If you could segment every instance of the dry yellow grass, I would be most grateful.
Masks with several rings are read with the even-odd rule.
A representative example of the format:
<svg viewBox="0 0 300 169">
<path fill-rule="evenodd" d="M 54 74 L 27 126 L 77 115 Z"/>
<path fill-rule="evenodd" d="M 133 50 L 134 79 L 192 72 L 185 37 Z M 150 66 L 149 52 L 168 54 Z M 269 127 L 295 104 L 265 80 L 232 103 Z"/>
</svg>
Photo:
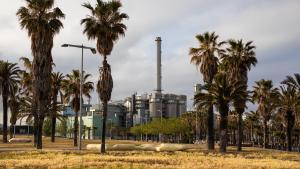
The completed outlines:
<svg viewBox="0 0 300 169">
<path fill-rule="evenodd" d="M 57 143 L 51 143 L 48 138 L 44 138 L 44 146 L 45 150 L 39 151 L 31 151 L 1 152 L 1 149 L 10 148 L 22 148 L 24 147 L 28 149 L 32 148 L 31 143 L 13 144 L 4 144 L 0 143 L 0 168 L 73 168 L 88 168 L 123 169 L 157 169 L 194 169 L 198 168 L 211 169 L 217 168 L 228 169 L 267 169 L 271 168 L 278 169 L 293 169 L 300 168 L 300 153 L 290 153 L 272 150 L 265 150 L 257 148 L 244 148 L 244 152 L 237 153 L 233 147 L 229 147 L 229 152 L 226 154 L 221 154 L 217 152 L 209 152 L 204 149 L 199 152 L 176 152 L 172 153 L 160 152 L 145 152 L 141 151 L 121 152 L 109 152 L 104 155 L 102 155 L 95 151 L 56 151 L 62 148 L 73 148 L 71 139 L 65 139 L 57 138 Z M 140 142 L 128 141 L 122 141 L 108 140 L 108 144 L 141 144 Z M 84 140 L 84 144 L 91 144 L 99 143 L 99 140 L 91 141 Z"/>
<path fill-rule="evenodd" d="M 291 153 L 259 149 L 247 148 L 243 153 L 230 152 L 226 154 L 203 152 L 176 152 L 172 153 L 152 152 L 109 152 L 103 156 L 97 152 L 92 152 L 84 151 L 80 153 L 73 151 L 65 152 L 49 151 L 13 152 L 6 152 L 0 153 L 0 168 L 89 168 L 126 169 L 133 168 L 152 169 L 156 168 L 159 169 L 163 168 L 170 169 L 194 169 L 198 168 L 211 169 L 215 168 L 230 169 L 240 169 L 245 168 L 254 169 L 266 169 L 270 168 L 281 169 L 293 169 L 300 168 L 300 153 Z"/>
</svg>

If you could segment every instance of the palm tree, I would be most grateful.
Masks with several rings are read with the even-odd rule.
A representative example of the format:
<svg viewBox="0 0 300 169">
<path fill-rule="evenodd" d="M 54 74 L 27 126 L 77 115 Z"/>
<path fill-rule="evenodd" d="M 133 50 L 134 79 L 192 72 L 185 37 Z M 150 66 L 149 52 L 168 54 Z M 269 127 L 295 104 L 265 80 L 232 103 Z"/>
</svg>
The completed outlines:
<svg viewBox="0 0 300 169">
<path fill-rule="evenodd" d="M 71 74 L 67 74 L 65 79 L 63 80 L 62 85 L 62 89 L 64 92 L 64 102 L 70 104 L 72 108 L 75 113 L 74 128 L 74 146 L 77 146 L 78 125 L 78 113 L 80 109 L 80 71 L 78 70 L 73 70 Z M 91 77 L 91 74 L 85 74 L 85 72 L 83 72 L 82 89 L 82 94 L 87 97 L 90 98 L 90 93 L 93 89 L 93 83 L 87 80 Z"/>
<path fill-rule="evenodd" d="M 258 105 L 257 113 L 262 117 L 263 124 L 264 130 L 264 148 L 268 148 L 268 127 L 267 123 L 271 118 L 277 107 L 278 89 L 273 87 L 272 81 L 270 80 L 265 80 L 263 79 L 254 83 L 257 85 L 253 87 L 254 89 L 252 98 L 254 102 L 256 102 Z"/>
<path fill-rule="evenodd" d="M 201 73 L 203 76 L 203 80 L 207 85 L 211 84 L 215 75 L 217 74 L 218 70 L 218 60 L 217 56 L 219 56 L 223 55 L 224 51 L 221 47 L 226 42 L 218 42 L 218 35 L 215 35 L 214 31 L 213 33 L 205 32 L 204 34 L 200 34 L 196 36 L 196 40 L 197 39 L 199 43 L 199 47 L 197 48 L 190 48 L 189 54 L 191 57 L 191 63 L 195 64 L 199 69 Z M 213 150 L 214 148 L 214 118 L 213 107 L 212 105 L 208 107 L 207 128 L 207 141 L 208 145 L 207 145 L 209 150 Z"/>
<path fill-rule="evenodd" d="M 100 75 L 99 80 L 97 84 L 97 91 L 102 102 L 103 106 L 103 112 L 102 135 L 101 152 L 104 153 L 105 151 L 106 119 L 107 121 L 107 103 L 111 98 L 111 94 L 113 86 L 113 80 L 111 74 L 111 70 L 110 66 L 107 62 L 107 56 L 111 54 L 114 44 L 120 37 L 125 35 L 126 26 L 127 25 L 123 24 L 124 19 L 128 19 L 128 15 L 119 11 L 122 6 L 121 2 L 116 0 L 105 2 L 101 0 L 98 0 L 94 8 L 90 3 L 84 3 L 82 6 L 90 10 L 91 14 L 85 18 L 80 21 L 84 26 L 84 34 L 86 34 L 89 40 L 96 40 L 97 44 L 96 46 L 98 51 L 104 58 L 102 65 L 99 71 Z"/>
<path fill-rule="evenodd" d="M 255 48 L 252 41 L 245 43 L 241 40 L 229 40 L 228 43 L 229 47 L 226 49 L 227 53 L 221 57 L 222 59 L 222 63 L 224 64 L 224 68 L 225 68 L 229 75 L 229 77 L 232 82 L 239 81 L 243 83 L 245 87 L 244 90 L 247 91 L 248 73 L 249 70 L 250 72 L 251 67 L 256 65 L 257 61 L 254 50 Z M 245 110 L 246 106 L 247 96 L 244 96 L 246 97 L 238 100 L 234 100 L 234 104 L 235 110 L 236 111 L 238 115 L 238 119 L 237 126 L 238 132 L 237 147 L 238 151 L 242 151 L 242 145 L 243 131 L 242 126 L 243 126 L 242 122 L 243 122 L 242 116 Z"/>
<path fill-rule="evenodd" d="M 195 101 L 196 105 L 201 107 L 206 106 L 211 106 L 211 104 L 215 105 L 217 108 L 220 114 L 220 152 L 226 152 L 227 142 L 227 136 L 228 116 L 230 105 L 234 99 L 243 98 L 243 96 L 248 94 L 243 90 L 244 86 L 244 84 L 239 82 L 231 83 L 230 83 L 226 74 L 224 73 L 218 73 L 215 77 L 213 82 L 209 85 L 205 85 L 203 88 L 203 92 L 199 92 L 195 97 Z"/>
<path fill-rule="evenodd" d="M 51 93 L 52 99 L 52 104 L 54 109 L 58 108 L 57 103 L 58 105 L 57 98 L 58 94 L 60 93 L 60 96 L 62 96 L 62 91 L 61 93 L 62 87 L 62 83 L 64 78 L 63 74 L 59 72 L 54 72 L 56 73 L 52 73 L 52 85 L 51 83 L 52 89 L 52 95 Z M 51 112 L 51 142 L 55 142 L 55 131 L 57 115 L 57 110 L 53 110 L 53 112 Z M 62 97 L 61 98 L 62 100 Z"/>
<path fill-rule="evenodd" d="M 22 29 L 26 29 L 31 40 L 31 49 L 33 56 L 32 68 L 33 78 L 33 109 L 38 111 L 35 116 L 38 128 L 37 133 L 37 148 L 42 150 L 42 134 L 43 122 L 48 109 L 47 105 L 49 105 L 51 101 L 49 96 L 51 91 L 51 81 L 52 61 L 53 63 L 51 51 L 53 47 L 53 40 L 54 36 L 58 33 L 63 26 L 62 22 L 60 20 L 65 16 L 59 8 L 53 8 L 54 4 L 54 0 L 26 0 L 26 6 L 22 6 L 17 12 L 20 23 Z"/>
<path fill-rule="evenodd" d="M 7 143 L 7 130 L 8 110 L 8 100 L 14 91 L 15 86 L 16 86 L 19 81 L 19 74 L 20 70 L 17 64 L 6 62 L 1 61 L 0 64 L 0 94 L 2 95 L 3 107 L 3 143 Z"/>
<path fill-rule="evenodd" d="M 299 94 L 294 86 L 288 86 L 280 86 L 280 94 L 279 98 L 278 111 L 282 118 L 284 119 L 285 123 L 283 123 L 286 129 L 286 139 L 288 147 L 288 151 L 292 151 L 292 133 L 295 122 L 295 114 L 300 111 L 300 105 Z"/>
</svg>

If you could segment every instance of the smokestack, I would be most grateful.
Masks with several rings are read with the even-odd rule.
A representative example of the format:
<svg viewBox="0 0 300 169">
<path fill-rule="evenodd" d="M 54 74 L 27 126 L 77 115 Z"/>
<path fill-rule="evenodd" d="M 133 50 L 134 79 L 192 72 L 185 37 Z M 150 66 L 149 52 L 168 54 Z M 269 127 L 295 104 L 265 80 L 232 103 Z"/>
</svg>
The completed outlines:
<svg viewBox="0 0 300 169">
<path fill-rule="evenodd" d="M 159 94 L 160 93 L 162 89 L 161 88 L 162 73 L 161 72 L 161 40 L 162 42 L 161 37 L 157 37 L 155 41 L 156 41 L 157 45 L 157 86 L 156 90 Z"/>
</svg>

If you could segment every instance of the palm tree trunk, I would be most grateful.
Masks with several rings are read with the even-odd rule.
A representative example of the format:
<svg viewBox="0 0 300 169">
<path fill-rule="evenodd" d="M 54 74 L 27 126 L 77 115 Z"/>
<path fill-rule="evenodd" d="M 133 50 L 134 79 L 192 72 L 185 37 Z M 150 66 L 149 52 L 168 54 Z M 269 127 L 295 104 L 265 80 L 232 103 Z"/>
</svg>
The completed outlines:
<svg viewBox="0 0 300 169">
<path fill-rule="evenodd" d="M 227 142 L 228 141 L 227 138 L 228 136 L 227 135 L 228 119 L 228 106 L 220 106 L 220 116 L 221 114 L 220 121 L 220 152 L 226 152 Z"/>
<path fill-rule="evenodd" d="M 214 119 L 213 106 L 210 106 L 208 110 L 207 125 L 207 142 L 208 150 L 214 150 L 214 141 L 215 143 L 214 134 Z"/>
<path fill-rule="evenodd" d="M 55 111 L 51 112 L 52 117 L 51 124 L 52 122 L 51 129 L 51 142 L 55 142 L 55 137 L 56 123 L 56 111 L 54 110 Z M 57 104 L 57 92 L 55 96 L 55 94 L 51 97 L 53 97 L 53 105 L 56 106 Z"/>
<path fill-rule="evenodd" d="M 287 149 L 288 151 L 292 151 L 292 134 L 293 126 L 292 117 L 293 119 L 292 114 L 294 112 L 290 111 L 287 111 L 286 114 L 287 123 L 286 132 L 287 145 Z"/>
<path fill-rule="evenodd" d="M 78 140 L 77 142 L 78 134 L 78 112 L 75 112 L 74 127 L 74 136 L 73 137 L 74 147 L 78 146 Z"/>
<path fill-rule="evenodd" d="M 239 112 L 237 112 L 238 114 L 238 121 L 237 123 L 238 133 L 237 137 L 238 135 L 237 144 L 237 151 L 242 151 L 242 147 L 243 135 L 243 121 L 242 117 L 243 111 Z"/>
<path fill-rule="evenodd" d="M 104 101 L 103 104 L 103 118 L 102 127 L 102 131 L 101 146 L 101 153 L 105 153 L 105 142 L 106 132 L 106 128 L 107 112 L 107 101 Z"/>
<path fill-rule="evenodd" d="M 37 149 L 42 149 L 43 146 L 42 141 L 43 128 L 44 116 L 43 118 L 42 116 L 38 118 L 38 124 L 37 128 L 38 126 L 37 135 Z"/>
<path fill-rule="evenodd" d="M 45 116 L 49 114 L 49 110 L 48 107 L 50 104 L 51 97 L 50 99 L 49 95 L 51 91 L 51 78 L 52 64 L 51 47 L 52 49 L 51 41 L 54 39 L 50 39 L 45 35 L 46 36 L 39 41 L 37 46 L 41 47 L 40 49 L 34 50 L 33 49 L 33 54 L 34 56 L 32 64 L 33 76 L 33 97 L 34 101 L 33 101 L 36 105 L 37 111 L 36 113 L 38 118 L 37 122 L 37 149 L 42 149 L 42 144 L 43 124 Z M 46 40 L 47 44 L 44 44 Z"/>
<path fill-rule="evenodd" d="M 265 119 L 263 123 L 264 123 L 264 148 L 266 149 L 268 146 L 268 129 L 267 122 Z"/>
<path fill-rule="evenodd" d="M 7 139 L 7 124 L 8 116 L 7 118 L 8 114 L 7 112 L 8 110 L 8 102 L 7 91 L 6 93 L 5 88 L 2 94 L 3 108 L 3 143 L 7 143 L 8 142 Z"/>
<path fill-rule="evenodd" d="M 233 129 L 232 138 L 232 144 L 235 145 L 236 145 L 236 131 L 237 130 Z"/>
<path fill-rule="evenodd" d="M 10 127 L 10 139 L 14 138 L 13 137 L 14 131 L 13 133 L 13 128 L 15 124 L 11 124 Z"/>
<path fill-rule="evenodd" d="M 33 123 L 34 127 L 33 125 L 34 129 L 34 147 L 37 147 L 38 133 L 38 119 L 37 115 L 34 115 L 34 125 Z"/>
<path fill-rule="evenodd" d="M 56 123 L 56 118 L 53 114 L 51 122 L 52 123 L 51 128 L 51 142 L 55 142 L 55 137 Z"/>
</svg>

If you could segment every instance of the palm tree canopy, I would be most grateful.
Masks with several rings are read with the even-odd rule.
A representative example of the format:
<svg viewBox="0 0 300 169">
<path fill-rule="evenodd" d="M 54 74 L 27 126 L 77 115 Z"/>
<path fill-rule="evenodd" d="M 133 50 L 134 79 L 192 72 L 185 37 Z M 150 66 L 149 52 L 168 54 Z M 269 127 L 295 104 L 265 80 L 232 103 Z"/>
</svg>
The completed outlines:
<svg viewBox="0 0 300 169">
<path fill-rule="evenodd" d="M 80 97 L 80 71 L 78 70 L 73 70 L 71 74 L 67 74 L 65 79 L 63 80 L 62 84 L 62 88 L 64 92 L 64 99 L 65 103 L 70 103 L 74 111 L 77 112 L 79 111 Z M 85 72 L 83 72 L 83 81 L 82 94 L 87 97 L 90 98 L 90 92 L 93 91 L 94 87 L 93 86 L 93 82 L 88 81 L 88 80 L 91 76 L 91 74 L 85 74 Z"/>
<path fill-rule="evenodd" d="M 64 13 L 57 7 L 53 8 L 54 4 L 54 0 L 26 0 L 26 7 L 22 6 L 16 13 L 19 19 L 21 28 L 27 30 L 29 36 L 32 42 L 31 47 L 34 57 L 41 55 L 37 52 L 41 51 L 41 46 L 47 51 L 48 49 L 52 49 L 53 45 L 53 41 L 52 40 L 55 34 L 59 33 L 60 30 L 63 26 L 62 22 L 59 20 L 65 17 Z"/>
<path fill-rule="evenodd" d="M 51 84 L 52 88 L 52 95 L 53 99 L 55 97 L 57 97 L 57 96 L 60 92 L 62 97 L 61 89 L 62 91 L 62 84 L 64 79 L 64 75 L 62 73 L 58 72 L 54 72 L 53 74 L 52 72 L 51 78 L 52 76 L 51 80 L 52 80 L 51 82 L 52 86 Z"/>
<path fill-rule="evenodd" d="M 66 17 L 58 7 L 54 8 L 53 9 L 54 4 L 54 0 L 26 0 L 26 7 L 22 7 L 17 11 L 17 15 L 19 18 L 21 27 L 27 29 L 28 31 L 28 35 L 32 37 L 40 36 L 40 35 L 44 33 L 48 33 L 52 36 L 59 32 L 59 31 L 63 26 L 62 21 L 61 23 L 60 19 Z M 46 31 L 44 32 L 41 31 Z"/>
<path fill-rule="evenodd" d="M 96 6 L 94 7 L 89 3 L 84 3 L 82 6 L 90 10 L 91 13 L 92 14 L 81 20 L 81 22 L 84 26 L 84 34 L 86 34 L 89 40 L 92 39 L 92 40 L 97 39 L 97 49 L 99 53 L 105 57 L 110 54 L 113 48 L 113 43 L 118 40 L 120 36 L 125 36 L 125 30 L 127 29 L 126 25 L 122 23 L 124 19 L 128 19 L 129 18 L 127 14 L 120 12 L 120 9 L 122 6 L 121 2 L 116 0 L 105 2 L 101 0 L 97 0 Z"/>
<path fill-rule="evenodd" d="M 285 80 L 283 82 L 282 80 L 282 84 L 284 84 L 295 87 L 300 93 L 300 74 L 296 73 L 294 74 L 294 78 L 291 76 L 287 76 Z"/>
<path fill-rule="evenodd" d="M 248 80 L 248 72 L 251 68 L 251 66 L 255 66 L 257 62 L 257 60 L 255 56 L 255 50 L 254 52 L 255 46 L 251 44 L 254 42 L 250 41 L 244 44 L 243 40 L 234 40 L 232 39 L 227 42 L 229 46 L 230 47 L 226 48 L 227 53 L 221 56 L 222 62 L 224 65 L 226 69 L 230 74 L 231 81 L 232 80 L 241 80 L 245 82 L 249 81 Z"/>
<path fill-rule="evenodd" d="M 200 71 L 203 75 L 204 82 L 208 82 L 208 83 L 212 82 L 214 75 L 217 73 L 218 69 L 218 59 L 217 55 L 221 56 L 222 54 L 223 56 L 224 50 L 220 47 L 226 42 L 218 42 L 218 35 L 215 35 L 215 32 L 210 33 L 208 32 L 203 33 L 205 34 L 200 34 L 195 37 L 198 41 L 200 46 L 197 48 L 190 48 L 189 54 L 191 57 L 191 63 L 196 64 L 194 65 L 198 66 Z"/>
<path fill-rule="evenodd" d="M 279 96 L 278 89 L 273 87 L 272 81 L 271 80 L 267 80 L 263 79 L 259 81 L 254 82 L 257 84 L 253 87 L 254 89 L 252 97 L 252 100 L 258 104 L 258 107 L 257 112 L 267 121 L 270 119 L 275 110 L 276 110 L 278 101 L 277 99 Z"/>
<path fill-rule="evenodd" d="M 205 106 L 208 107 L 211 105 L 215 105 L 219 110 L 221 107 L 228 107 L 231 102 L 235 99 L 241 98 L 248 94 L 247 93 L 247 92 L 243 90 L 244 86 L 244 84 L 239 82 L 231 83 L 230 83 L 226 74 L 224 73 L 218 73 L 215 77 L 212 84 L 210 84 L 203 86 L 204 91 L 200 92 L 199 93 L 195 95 L 195 101 L 196 105 L 201 107 Z"/>
<path fill-rule="evenodd" d="M 279 112 L 284 113 L 284 114 L 287 112 L 292 112 L 293 114 L 298 113 L 299 113 L 300 109 L 300 98 L 299 94 L 296 89 L 295 87 L 291 86 L 280 86 L 280 92 L 278 106 Z"/>
<path fill-rule="evenodd" d="M 12 91 L 13 93 L 16 84 L 19 83 L 19 76 L 20 70 L 16 63 L 12 63 L 1 61 L 0 64 L 0 94 L 3 94 L 7 96 L 7 98 Z"/>
</svg>

